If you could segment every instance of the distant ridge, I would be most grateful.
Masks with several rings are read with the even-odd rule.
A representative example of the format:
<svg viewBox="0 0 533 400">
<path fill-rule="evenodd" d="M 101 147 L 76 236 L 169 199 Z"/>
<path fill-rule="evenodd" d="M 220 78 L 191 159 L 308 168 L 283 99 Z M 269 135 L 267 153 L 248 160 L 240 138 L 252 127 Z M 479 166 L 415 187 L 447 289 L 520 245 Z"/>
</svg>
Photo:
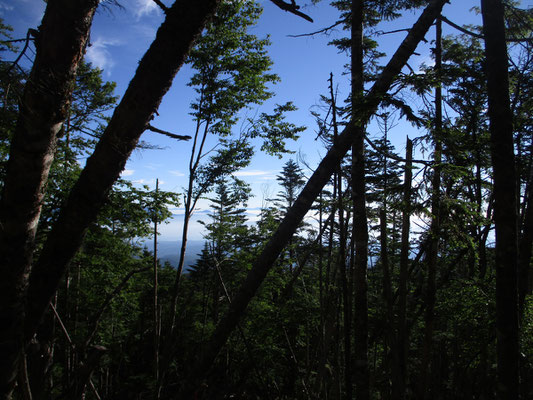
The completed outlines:
<svg viewBox="0 0 533 400">
<path fill-rule="evenodd" d="M 158 258 L 163 265 L 167 261 L 172 267 L 177 268 L 179 259 L 181 245 L 181 241 L 172 241 L 158 240 Z M 188 270 L 190 266 L 194 265 L 204 246 L 204 240 L 188 240 L 184 263 L 184 271 Z M 153 251 L 153 240 L 143 242 L 143 244 L 148 250 Z"/>
</svg>

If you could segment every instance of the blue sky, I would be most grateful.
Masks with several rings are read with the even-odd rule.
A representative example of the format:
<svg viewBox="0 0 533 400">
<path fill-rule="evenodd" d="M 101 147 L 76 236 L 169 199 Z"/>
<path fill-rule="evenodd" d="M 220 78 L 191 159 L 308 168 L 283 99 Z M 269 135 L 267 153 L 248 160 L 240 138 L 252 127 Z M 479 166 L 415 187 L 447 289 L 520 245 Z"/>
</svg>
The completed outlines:
<svg viewBox="0 0 533 400">
<path fill-rule="evenodd" d="M 302 10 L 316 21 L 311 23 L 279 9 L 268 0 L 259 0 L 265 11 L 253 31 L 258 37 L 270 36 L 272 42 L 269 53 L 274 63 L 272 70 L 280 76 L 281 82 L 274 86 L 275 98 L 256 108 L 247 111 L 247 117 L 262 112 L 270 112 L 275 104 L 293 101 L 299 110 L 290 115 L 290 122 L 308 127 L 297 142 L 290 143 L 288 147 L 297 153 L 280 160 L 260 153 L 258 149 L 251 165 L 237 174 L 251 184 L 254 196 L 249 203 L 251 219 L 265 199 L 275 195 L 278 190 L 275 178 L 289 157 L 301 157 L 312 167 L 316 166 L 325 152 L 321 143 L 314 140 L 317 127 L 309 111 L 318 107 L 320 95 L 327 93 L 329 73 L 333 73 L 338 86 L 339 98 L 343 99 L 348 94 L 349 82 L 343 73 L 348 57 L 327 44 L 332 38 L 342 36 L 343 32 L 339 28 L 327 35 L 295 38 L 287 36 L 312 32 L 331 25 L 338 19 L 338 12 L 325 0 L 316 5 L 304 5 L 310 0 L 296 0 L 303 6 Z M 95 16 L 87 59 L 104 71 L 104 78 L 117 82 L 117 95 L 123 93 L 135 71 L 137 64 L 154 37 L 163 15 L 152 0 L 118 0 L 124 9 L 113 7 L 108 11 L 101 9 Z M 123 175 L 127 179 L 154 187 L 157 177 L 163 190 L 180 192 L 185 184 L 190 143 L 177 141 L 147 131 L 141 139 L 162 147 L 162 150 L 136 151 L 129 160 Z M 180 134 L 190 134 L 193 129 L 188 107 L 195 94 L 186 85 L 192 72 L 185 66 L 178 74 L 171 89 L 163 101 L 153 125 L 159 128 Z M 15 29 L 14 38 L 22 38 L 29 27 L 38 27 L 45 5 L 42 0 L 0 0 L 0 16 Z M 444 9 L 444 15 L 458 24 L 481 24 L 481 18 L 471 8 L 480 4 L 477 0 L 452 0 Z M 384 31 L 408 28 L 413 24 L 421 10 L 405 13 L 400 19 L 380 24 L 376 29 Z M 382 51 L 390 57 L 406 34 L 402 32 L 375 37 Z M 405 135 L 416 136 L 416 132 L 409 124 L 401 123 L 389 135 L 398 152 L 404 150 Z M 173 222 L 161 228 L 163 239 L 177 239 L 180 234 L 179 215 Z M 420 55 L 412 58 L 409 63 L 416 70 L 422 62 L 430 63 L 429 43 L 416 49 Z M 191 228 L 191 239 L 201 239 L 201 227 L 195 222 Z M 376 125 L 371 123 L 368 130 L 371 136 L 381 135 Z M 203 201 L 196 215 L 201 219 L 206 210 L 208 203 Z M 522 7 L 532 7 L 533 1 L 522 1 Z M 454 33 L 453 29 L 444 25 L 444 34 Z M 433 36 L 431 31 L 427 36 L 430 41 Z M 163 1 L 170 5 L 170 0 Z"/>
</svg>

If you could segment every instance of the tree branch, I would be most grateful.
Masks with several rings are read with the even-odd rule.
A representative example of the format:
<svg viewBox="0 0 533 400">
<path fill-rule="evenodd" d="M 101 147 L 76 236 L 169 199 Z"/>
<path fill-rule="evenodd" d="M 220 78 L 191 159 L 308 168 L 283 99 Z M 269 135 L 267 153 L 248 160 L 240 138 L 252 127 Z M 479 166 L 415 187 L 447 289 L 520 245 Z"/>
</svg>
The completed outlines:
<svg viewBox="0 0 533 400">
<path fill-rule="evenodd" d="M 345 21 L 340 20 L 327 27 L 314 32 L 302 34 L 292 35 L 288 35 L 286 36 L 294 38 L 303 37 L 307 37 L 317 35 L 315 34 L 325 33 L 329 31 L 343 23 Z"/>
<path fill-rule="evenodd" d="M 179 140 L 190 140 L 192 136 L 184 135 L 179 135 L 166 131 L 156 128 L 149 124 L 148 126 L 147 124 L 146 130 L 162 134 L 171 138 Z"/>
<path fill-rule="evenodd" d="M 13 41 L 25 41 L 24 47 L 16 59 L 9 68 L 6 73 L 8 77 L 10 73 L 17 65 L 20 60 L 24 55 L 29 45 L 29 42 L 37 37 L 38 33 L 35 29 L 29 28 L 25 39 L 18 39 Z"/>
<path fill-rule="evenodd" d="M 481 34 L 473 32 L 467 29 L 456 24 L 445 17 L 441 15 L 441 20 L 447 24 L 458 30 L 463 33 L 476 38 L 484 40 L 484 36 Z M 505 38 L 506 42 L 533 42 L 533 38 L 519 38 L 507 37 L 509 38 Z"/>
<path fill-rule="evenodd" d="M 271 2 L 272 2 L 281 9 L 285 11 L 289 12 L 301 17 L 310 22 L 314 22 L 312 18 L 305 14 L 299 11 L 300 6 L 296 5 L 295 0 L 291 0 L 291 3 L 286 3 L 285 1 L 281 0 L 271 0 Z"/>
<path fill-rule="evenodd" d="M 399 162 L 407 162 L 407 160 L 400 157 L 394 154 L 383 150 L 378 148 L 369 137 L 365 135 L 365 139 L 370 146 L 377 152 L 384 156 L 392 159 Z M 430 166 L 433 164 L 431 161 L 421 160 L 412 160 L 413 163 L 418 163 Z"/>
<path fill-rule="evenodd" d="M 163 1 L 157 0 L 152 0 L 164 11 L 162 12 L 167 13 L 169 10 L 170 9 L 161 2 Z"/>
</svg>

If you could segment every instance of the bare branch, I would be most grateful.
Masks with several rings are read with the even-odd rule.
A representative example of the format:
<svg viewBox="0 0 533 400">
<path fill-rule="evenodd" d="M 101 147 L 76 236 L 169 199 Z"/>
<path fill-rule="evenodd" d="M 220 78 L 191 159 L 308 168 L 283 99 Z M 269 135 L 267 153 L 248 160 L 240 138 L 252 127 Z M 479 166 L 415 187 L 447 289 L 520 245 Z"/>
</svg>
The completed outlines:
<svg viewBox="0 0 533 400">
<path fill-rule="evenodd" d="M 190 140 L 192 136 L 184 135 L 179 135 L 166 131 L 156 128 L 149 124 L 150 125 L 147 125 L 146 129 L 151 131 L 154 132 L 159 133 L 177 140 Z"/>
<path fill-rule="evenodd" d="M 50 301 L 49 306 L 54 314 L 64 334 L 69 344 L 73 347 L 74 345 L 68 332 L 65 326 L 56 309 L 54 305 Z"/>
<path fill-rule="evenodd" d="M 441 15 L 441 20 L 456 29 L 463 33 L 476 38 L 484 40 L 484 36 L 483 35 L 469 30 L 456 24 L 445 17 Z M 506 37 L 506 42 L 533 42 L 533 38 L 518 38 L 508 37 L 507 39 Z"/>
<path fill-rule="evenodd" d="M 167 13 L 169 9 L 168 8 L 168 7 L 163 4 L 161 0 L 153 0 L 163 11 L 163 12 Z"/>
<path fill-rule="evenodd" d="M 322 33 L 326 33 L 336 27 L 343 23 L 345 21 L 340 20 L 327 27 L 314 32 L 302 34 L 292 35 L 288 35 L 286 36 L 295 38 L 299 37 L 307 37 L 316 35 Z"/>
<path fill-rule="evenodd" d="M 24 40 L 25 44 L 22 50 L 17 58 L 10 67 L 7 71 L 7 75 L 9 76 L 9 74 L 15 66 L 17 66 L 19 61 L 24 55 L 27 49 L 28 49 L 29 43 L 32 39 L 33 41 L 39 32 L 34 29 L 30 28 L 31 29 L 28 29 L 27 35 L 25 39 L 19 39 L 15 41 L 20 41 Z"/>
<path fill-rule="evenodd" d="M 295 0 L 291 0 L 291 3 L 286 3 L 285 1 L 281 0 L 271 0 L 271 3 L 272 2 L 281 9 L 285 11 L 289 12 L 301 17 L 310 22 L 314 22 L 312 18 L 307 15 L 306 14 L 299 11 L 299 6 L 295 4 Z"/>
<path fill-rule="evenodd" d="M 365 135 L 365 139 L 370 146 L 377 152 L 383 155 L 384 156 L 392 159 L 399 162 L 405 162 L 408 161 L 396 155 L 383 150 L 378 148 L 374 142 L 370 139 L 366 136 Z M 432 165 L 432 161 L 420 160 L 412 160 L 413 163 L 418 163 L 430 166 Z"/>
<path fill-rule="evenodd" d="M 441 15 L 441 20 L 447 24 L 460 31 L 470 36 L 480 39 L 484 39 L 483 35 L 471 31 L 456 24 L 445 17 Z"/>
</svg>

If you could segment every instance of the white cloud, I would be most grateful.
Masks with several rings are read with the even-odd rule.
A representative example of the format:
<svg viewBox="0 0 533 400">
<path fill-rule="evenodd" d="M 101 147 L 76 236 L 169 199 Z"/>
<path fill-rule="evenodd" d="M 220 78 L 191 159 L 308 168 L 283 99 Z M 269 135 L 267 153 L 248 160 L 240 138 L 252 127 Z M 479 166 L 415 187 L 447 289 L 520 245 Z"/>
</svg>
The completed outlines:
<svg viewBox="0 0 533 400">
<path fill-rule="evenodd" d="M 126 177 L 124 176 L 129 176 L 133 175 L 135 171 L 134 170 L 126 169 L 121 173 L 121 176 Z"/>
<path fill-rule="evenodd" d="M 156 3 L 152 0 L 137 0 L 136 2 L 137 4 L 135 8 L 134 14 L 137 19 L 139 19 L 145 15 L 149 15 L 155 12 L 157 13 L 159 12 L 159 8 Z"/>
<path fill-rule="evenodd" d="M 154 170 L 158 169 L 162 167 L 162 164 L 149 163 L 149 164 L 144 165 L 145 168 L 150 170 Z"/>
<path fill-rule="evenodd" d="M 238 171 L 233 174 L 233 175 L 238 177 L 261 176 L 271 175 L 272 171 L 252 170 L 244 170 L 242 171 Z"/>
<path fill-rule="evenodd" d="M 171 174 L 175 176 L 182 177 L 180 176 L 185 176 L 185 174 L 177 170 L 169 170 L 171 171 L 167 171 Z"/>
<path fill-rule="evenodd" d="M 120 41 L 112 39 L 97 38 L 96 40 L 92 41 L 90 46 L 88 47 L 86 56 L 89 62 L 91 62 L 94 66 L 106 71 L 106 75 L 110 75 L 110 70 L 114 67 L 115 63 L 110 52 L 109 47 L 120 45 Z"/>
</svg>

